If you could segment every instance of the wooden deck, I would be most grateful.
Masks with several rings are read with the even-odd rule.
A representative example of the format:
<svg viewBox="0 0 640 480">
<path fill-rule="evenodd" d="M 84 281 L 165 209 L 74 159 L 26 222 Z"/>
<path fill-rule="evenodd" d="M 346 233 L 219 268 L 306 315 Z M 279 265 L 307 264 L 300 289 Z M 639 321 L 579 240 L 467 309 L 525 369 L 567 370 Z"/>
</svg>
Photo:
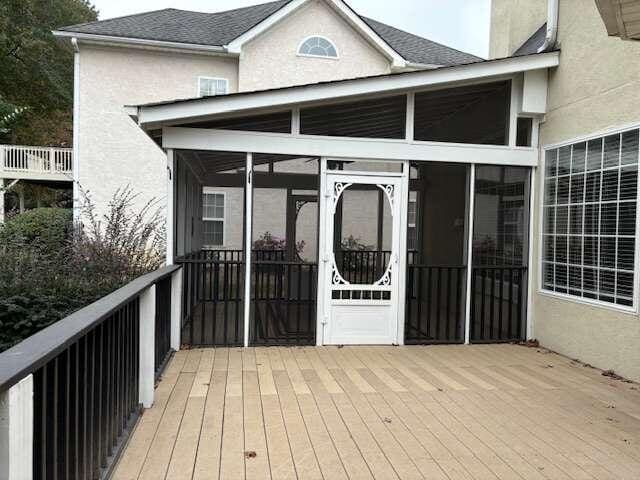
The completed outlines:
<svg viewBox="0 0 640 480">
<path fill-rule="evenodd" d="M 600 372 L 539 349 L 508 345 L 396 347 L 323 347 L 183 350 L 174 356 L 156 390 L 156 404 L 142 415 L 114 474 L 115 479 L 275 479 L 302 478 L 331 480 L 348 478 L 405 479 L 640 479 L 640 386 L 602 376 Z"/>
</svg>

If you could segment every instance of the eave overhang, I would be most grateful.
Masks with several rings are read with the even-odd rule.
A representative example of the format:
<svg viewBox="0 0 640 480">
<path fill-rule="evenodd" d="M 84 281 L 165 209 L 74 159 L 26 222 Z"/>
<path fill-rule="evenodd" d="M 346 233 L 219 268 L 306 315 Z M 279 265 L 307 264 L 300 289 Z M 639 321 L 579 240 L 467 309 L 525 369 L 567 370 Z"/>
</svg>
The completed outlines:
<svg viewBox="0 0 640 480">
<path fill-rule="evenodd" d="M 185 121 L 191 121 L 216 116 L 245 113 L 250 111 L 282 109 L 305 104 L 354 98 L 377 94 L 390 94 L 431 88 L 442 85 L 479 81 L 508 76 L 530 71 L 552 68 L 559 65 L 559 52 L 548 52 L 518 57 L 512 57 L 430 70 L 418 71 L 337 81 L 251 92 L 243 92 L 215 97 L 195 98 L 148 104 L 127 107 L 127 112 L 146 130 Z"/>
</svg>

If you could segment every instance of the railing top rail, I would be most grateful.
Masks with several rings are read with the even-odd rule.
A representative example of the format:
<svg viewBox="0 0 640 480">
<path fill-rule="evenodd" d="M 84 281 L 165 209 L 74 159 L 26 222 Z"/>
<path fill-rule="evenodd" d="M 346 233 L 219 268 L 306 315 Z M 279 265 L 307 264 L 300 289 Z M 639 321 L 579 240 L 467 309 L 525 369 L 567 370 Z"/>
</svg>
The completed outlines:
<svg viewBox="0 0 640 480">
<path fill-rule="evenodd" d="M 24 145 L 20 145 L 0 144 L 0 148 L 9 149 L 23 149 L 46 150 L 52 150 L 68 152 L 72 152 L 74 150 L 70 147 L 52 147 L 42 146 Z"/>
<path fill-rule="evenodd" d="M 115 311 L 140 294 L 143 290 L 165 278 L 181 268 L 178 264 L 164 267 L 142 276 L 95 302 L 62 319 L 28 338 L 11 348 L 0 354 L 0 392 L 5 391 L 26 376 L 32 373 L 57 355 L 111 315 Z"/>
</svg>

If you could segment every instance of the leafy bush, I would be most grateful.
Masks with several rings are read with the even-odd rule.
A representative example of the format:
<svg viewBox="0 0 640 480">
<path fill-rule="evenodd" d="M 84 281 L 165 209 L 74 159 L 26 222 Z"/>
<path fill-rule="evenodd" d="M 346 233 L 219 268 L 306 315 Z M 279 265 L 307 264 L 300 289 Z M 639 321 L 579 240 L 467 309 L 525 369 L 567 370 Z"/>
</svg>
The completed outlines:
<svg viewBox="0 0 640 480">
<path fill-rule="evenodd" d="M 70 212 L 56 209 L 39 209 L 15 216 L 0 228 L 0 351 L 5 349 L 75 311 L 95 301 L 143 274 L 158 268 L 164 263 L 164 227 L 162 215 L 154 202 L 150 202 L 137 213 L 132 209 L 137 196 L 127 187 L 115 193 L 104 216 L 96 216 L 93 204 L 87 194 L 80 213 L 83 223 L 73 224 Z"/>
<path fill-rule="evenodd" d="M 38 208 L 10 218 L 0 229 L 0 245 L 14 244 L 17 246 L 28 245 L 33 248 L 38 247 L 48 253 L 54 253 L 63 248 L 72 230 L 72 213 L 69 209 L 53 208 Z"/>
</svg>

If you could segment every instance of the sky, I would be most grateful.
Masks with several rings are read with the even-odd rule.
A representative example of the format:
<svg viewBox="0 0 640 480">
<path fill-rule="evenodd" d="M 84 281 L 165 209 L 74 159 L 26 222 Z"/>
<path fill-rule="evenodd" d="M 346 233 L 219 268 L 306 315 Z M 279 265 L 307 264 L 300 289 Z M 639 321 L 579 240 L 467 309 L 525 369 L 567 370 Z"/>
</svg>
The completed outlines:
<svg viewBox="0 0 640 480">
<path fill-rule="evenodd" d="M 350 0 L 346 2 L 360 14 L 443 44 L 483 57 L 488 57 L 491 0 Z M 170 7 L 188 10 L 207 12 L 222 11 L 266 2 L 268 0 L 91 0 L 99 11 L 99 20 Z"/>
</svg>

